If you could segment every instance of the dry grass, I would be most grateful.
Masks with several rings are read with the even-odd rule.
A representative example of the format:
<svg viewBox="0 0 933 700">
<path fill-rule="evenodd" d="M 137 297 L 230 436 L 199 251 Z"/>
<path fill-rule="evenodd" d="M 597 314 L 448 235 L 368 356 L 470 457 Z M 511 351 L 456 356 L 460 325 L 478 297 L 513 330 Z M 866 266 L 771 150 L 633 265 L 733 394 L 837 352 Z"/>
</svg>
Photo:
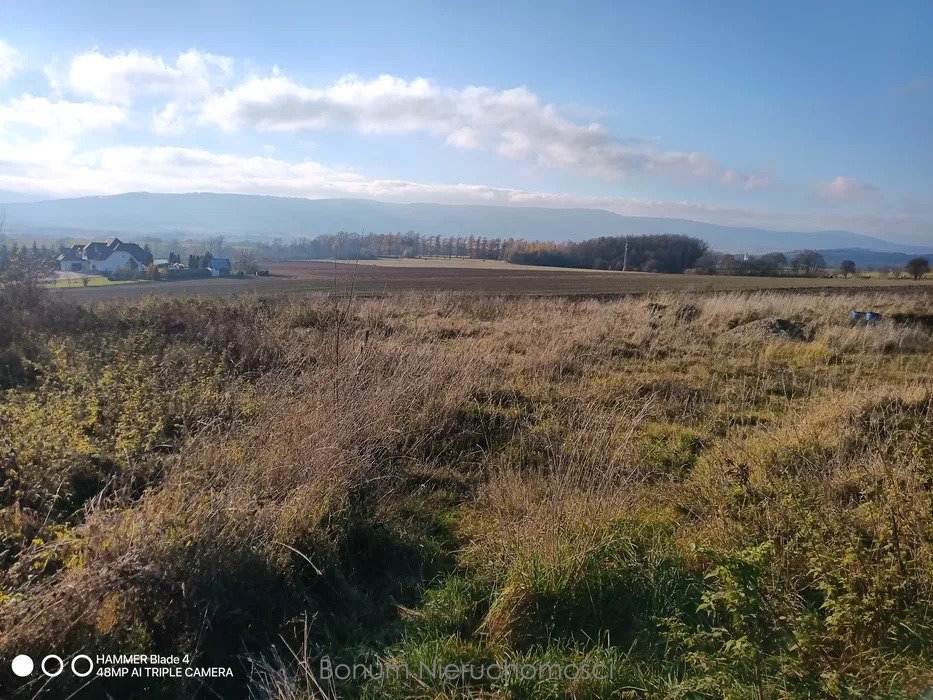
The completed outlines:
<svg viewBox="0 0 933 700">
<path fill-rule="evenodd" d="M 438 572 L 468 578 L 488 599 L 476 615 L 456 622 L 460 643 L 479 645 L 479 657 L 575 643 L 589 649 L 623 641 L 655 697 L 696 692 L 700 682 L 681 661 L 694 658 L 705 682 L 760 689 L 777 698 L 781 674 L 823 693 L 913 691 L 931 681 L 929 605 L 933 600 L 933 515 L 929 507 L 933 462 L 933 341 L 929 329 L 907 324 L 850 325 L 850 308 L 907 313 L 929 312 L 928 293 L 790 294 L 772 292 L 702 294 L 668 293 L 609 301 L 503 299 L 447 293 L 336 301 L 321 297 L 264 302 L 151 302 L 119 311 L 132 318 L 143 314 L 226 363 L 222 381 L 242 383 L 237 410 L 182 437 L 145 490 L 109 492 L 87 502 L 82 516 L 64 520 L 56 535 L 24 547 L 3 573 L 0 649 L 33 651 L 114 647 L 170 652 L 185 644 L 213 660 L 247 652 L 255 661 L 253 695 L 283 698 L 345 696 L 305 674 L 291 622 L 310 613 L 312 649 L 360 647 L 405 656 L 398 611 L 423 620 L 416 608 Z M 728 660 L 721 642 L 754 634 L 727 620 L 737 603 L 718 562 L 765 544 L 774 550 L 762 582 L 766 602 L 744 615 L 773 621 L 777 609 L 801 655 L 774 648 L 747 673 L 742 659 Z M 714 644 L 697 606 L 710 595 L 709 606 L 728 638 Z M 661 640 L 659 629 L 677 618 L 691 631 Z M 661 668 L 655 645 L 665 646 L 675 665 Z M 337 600 L 342 595 L 371 612 L 347 612 Z M 386 555 L 388 572 L 368 561 Z M 263 658 L 271 638 L 279 651 Z"/>
</svg>

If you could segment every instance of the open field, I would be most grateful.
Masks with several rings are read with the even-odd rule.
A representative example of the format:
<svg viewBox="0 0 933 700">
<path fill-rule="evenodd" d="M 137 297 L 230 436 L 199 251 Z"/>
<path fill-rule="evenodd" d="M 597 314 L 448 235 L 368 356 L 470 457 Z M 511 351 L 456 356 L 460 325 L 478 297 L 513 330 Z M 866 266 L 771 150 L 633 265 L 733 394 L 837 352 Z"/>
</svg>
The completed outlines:
<svg viewBox="0 0 933 700">
<path fill-rule="evenodd" d="M 716 291 L 739 290 L 835 288 L 852 290 L 891 287 L 933 286 L 933 279 L 916 282 L 905 280 L 715 276 L 594 271 L 509 265 L 505 263 L 462 261 L 393 261 L 374 264 L 337 263 L 336 268 L 336 285 L 343 295 L 352 289 L 356 295 L 371 296 L 394 292 L 421 291 L 425 292 L 452 291 L 508 295 L 576 295 L 589 296 L 618 295 L 666 290 Z M 113 287 L 67 289 L 68 299 L 82 302 L 112 299 L 133 299 L 155 294 L 176 296 L 187 295 L 302 294 L 332 292 L 335 287 L 335 265 L 331 261 L 269 263 L 270 277 L 230 278 L 151 283 Z"/>
<path fill-rule="evenodd" d="M 92 679 L 86 688 L 67 673 L 56 679 L 51 697 L 242 698 L 301 700 L 341 698 L 908 698 L 933 685 L 933 286 L 919 285 L 897 290 L 786 292 L 665 292 L 611 299 L 519 298 L 412 292 L 377 298 L 152 298 L 73 307 L 65 294 L 33 296 L 0 290 L 0 404 L 0 654 L 192 653 L 195 666 L 230 666 L 233 678 Z M 418 674 L 421 665 L 560 667 L 567 672 L 469 678 Z M 413 673 L 327 682 L 319 662 L 325 655 L 336 663 L 395 664 Z M 4 697 L 33 697 L 44 680 L 15 679 L 2 668 Z M 874 325 L 850 325 L 848 309 L 877 309 L 886 319 Z"/>
</svg>

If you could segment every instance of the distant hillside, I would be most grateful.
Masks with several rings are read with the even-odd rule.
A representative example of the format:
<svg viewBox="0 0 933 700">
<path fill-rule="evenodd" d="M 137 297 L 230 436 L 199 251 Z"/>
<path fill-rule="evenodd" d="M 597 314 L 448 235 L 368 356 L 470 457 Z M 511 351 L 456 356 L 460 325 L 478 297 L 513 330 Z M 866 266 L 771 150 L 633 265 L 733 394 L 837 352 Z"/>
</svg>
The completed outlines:
<svg viewBox="0 0 933 700">
<path fill-rule="evenodd" d="M 858 269 L 902 269 L 911 258 L 918 254 L 928 254 L 928 250 L 918 250 L 911 254 L 892 252 L 882 252 L 857 248 L 846 248 L 842 249 L 819 250 L 830 267 L 838 267 L 842 260 L 852 260 Z"/>
<path fill-rule="evenodd" d="M 170 236 L 195 236 L 219 233 L 234 237 L 269 238 L 277 235 L 286 239 L 341 231 L 416 231 L 423 234 L 452 235 L 514 236 L 537 240 L 579 240 L 605 235 L 632 235 L 646 233 L 669 233 L 696 236 L 706 240 L 714 249 L 729 252 L 764 252 L 773 250 L 858 248 L 897 253 L 933 252 L 933 247 L 905 245 L 847 231 L 791 232 L 724 226 L 682 219 L 631 217 L 596 209 L 560 209 L 536 207 L 386 203 L 370 200 L 336 199 L 309 199 L 248 195 L 200 193 L 178 194 L 130 193 L 112 196 L 65 199 L 7 205 L 7 227 L 14 232 L 28 233 L 60 231 L 77 236 L 76 230 Z"/>
</svg>

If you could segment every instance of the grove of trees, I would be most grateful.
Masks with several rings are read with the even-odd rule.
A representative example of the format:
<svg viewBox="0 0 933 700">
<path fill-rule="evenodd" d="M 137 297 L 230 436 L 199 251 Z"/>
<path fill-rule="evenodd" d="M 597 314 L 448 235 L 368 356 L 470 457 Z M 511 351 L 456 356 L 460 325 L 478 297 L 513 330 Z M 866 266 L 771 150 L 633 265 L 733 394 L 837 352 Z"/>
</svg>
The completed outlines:
<svg viewBox="0 0 933 700">
<path fill-rule="evenodd" d="M 456 236 L 422 235 L 413 231 L 392 233 L 370 233 L 358 234 L 341 231 L 336 234 L 321 235 L 314 237 L 298 237 L 286 245 L 281 238 L 255 244 L 257 255 L 274 259 L 328 258 L 347 259 L 371 259 L 379 257 L 413 258 L 418 257 L 464 257 L 496 260 L 501 259 L 505 250 L 516 243 L 515 239 L 490 238 L 482 236 Z"/>
<path fill-rule="evenodd" d="M 649 272 L 679 273 L 693 267 L 708 249 L 707 243 L 699 239 L 680 235 L 657 234 L 625 237 L 600 237 L 576 243 L 552 244 L 532 244 L 524 243 L 512 246 L 506 253 L 505 260 L 514 263 L 611 270 L 637 270 Z"/>
<path fill-rule="evenodd" d="M 797 253 L 791 260 L 791 267 L 795 274 L 801 273 L 805 276 L 811 276 L 822 273 L 826 267 L 826 263 L 821 253 L 814 250 L 804 250 Z"/>
</svg>

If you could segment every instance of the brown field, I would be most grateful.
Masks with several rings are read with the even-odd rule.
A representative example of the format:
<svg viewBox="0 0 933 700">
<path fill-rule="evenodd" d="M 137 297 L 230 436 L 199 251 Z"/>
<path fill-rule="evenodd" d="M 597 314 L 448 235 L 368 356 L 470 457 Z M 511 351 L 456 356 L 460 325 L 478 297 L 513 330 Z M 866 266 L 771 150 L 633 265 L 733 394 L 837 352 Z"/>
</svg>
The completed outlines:
<svg viewBox="0 0 933 700">
<path fill-rule="evenodd" d="M 933 279 L 918 283 L 907 280 L 817 278 L 774 278 L 618 272 L 518 266 L 484 261 L 446 260 L 389 261 L 380 260 L 355 263 L 336 263 L 321 261 L 296 261 L 269 264 L 270 277 L 212 279 L 79 288 L 63 290 L 72 300 L 83 302 L 116 299 L 132 299 L 152 295 L 199 295 L 224 296 L 250 294 L 302 294 L 331 292 L 337 286 L 341 294 L 351 293 L 362 296 L 378 296 L 386 293 L 408 291 L 435 292 L 439 291 L 476 292 L 495 295 L 566 296 L 613 296 L 661 291 L 713 291 L 834 288 L 849 290 L 877 288 L 933 286 Z"/>
</svg>

